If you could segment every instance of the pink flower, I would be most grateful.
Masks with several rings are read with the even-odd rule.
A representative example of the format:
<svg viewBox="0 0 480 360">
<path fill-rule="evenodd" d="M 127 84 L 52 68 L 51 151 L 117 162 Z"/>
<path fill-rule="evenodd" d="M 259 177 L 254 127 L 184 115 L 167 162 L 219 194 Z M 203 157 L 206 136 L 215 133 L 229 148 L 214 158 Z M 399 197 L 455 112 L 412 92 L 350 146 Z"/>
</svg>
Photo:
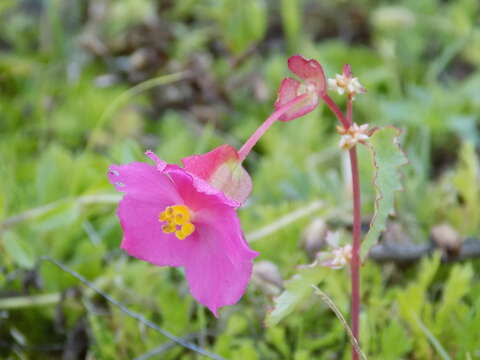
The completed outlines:
<svg viewBox="0 0 480 360">
<path fill-rule="evenodd" d="M 318 105 L 320 97 L 326 93 L 326 78 L 322 67 L 315 59 L 307 59 L 300 55 L 293 55 L 288 60 L 288 66 L 291 71 L 304 81 L 301 82 L 292 78 L 286 78 L 282 81 L 275 104 L 275 108 L 278 109 L 296 98 L 306 94 L 304 100 L 298 103 L 278 119 L 284 121 L 289 121 L 302 116 L 312 111 Z"/>
<path fill-rule="evenodd" d="M 155 166 L 141 162 L 135 162 L 124 165 L 111 165 L 108 176 L 111 183 L 124 194 L 117 211 L 124 234 L 121 248 L 130 255 L 159 266 L 184 267 L 190 291 L 195 299 L 207 307 L 217 316 L 219 307 L 235 304 L 244 293 L 252 271 L 252 260 L 259 254 L 250 249 L 242 232 L 236 210 L 247 197 L 251 189 L 251 182 L 250 178 L 239 162 L 236 150 L 228 145 L 223 145 L 206 154 L 183 158 L 184 168 L 164 162 L 151 152 L 145 153 L 155 162 Z"/>
</svg>

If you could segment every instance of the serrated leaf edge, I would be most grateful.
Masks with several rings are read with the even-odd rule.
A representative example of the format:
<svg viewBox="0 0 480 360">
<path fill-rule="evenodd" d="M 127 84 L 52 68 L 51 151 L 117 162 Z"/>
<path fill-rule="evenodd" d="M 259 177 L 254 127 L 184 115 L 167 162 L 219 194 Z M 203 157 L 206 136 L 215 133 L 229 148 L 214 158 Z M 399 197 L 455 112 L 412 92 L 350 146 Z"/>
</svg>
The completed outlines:
<svg viewBox="0 0 480 360">
<path fill-rule="evenodd" d="M 374 188 L 376 193 L 374 205 L 374 213 L 369 225 L 369 229 L 367 233 L 364 238 L 364 241 L 367 236 L 372 226 L 375 222 L 378 214 L 379 203 L 384 197 L 377 183 L 378 177 L 378 171 L 379 167 L 375 155 L 376 153 L 373 147 L 368 143 L 365 144 L 371 152 L 373 163 L 375 170 L 375 175 L 373 181 Z M 403 175 L 400 168 L 410 163 L 406 154 L 400 145 L 400 137 L 402 133 L 402 130 L 396 127 L 391 125 L 386 125 L 388 126 L 374 128 L 370 136 L 372 136 L 378 131 L 388 128 L 393 128 L 397 135 L 393 137 L 393 142 L 403 156 L 405 160 L 403 163 L 396 167 L 397 176 L 401 179 L 400 183 L 403 183 Z M 362 245 L 361 250 L 361 257 L 362 263 L 366 259 L 369 249 L 365 252 Z M 393 191 L 395 192 L 401 192 L 405 190 L 402 184 L 401 187 Z M 394 215 L 395 211 L 389 213 L 389 215 Z M 387 226 L 384 225 L 383 232 Z M 363 240 L 362 243 L 363 246 Z"/>
</svg>

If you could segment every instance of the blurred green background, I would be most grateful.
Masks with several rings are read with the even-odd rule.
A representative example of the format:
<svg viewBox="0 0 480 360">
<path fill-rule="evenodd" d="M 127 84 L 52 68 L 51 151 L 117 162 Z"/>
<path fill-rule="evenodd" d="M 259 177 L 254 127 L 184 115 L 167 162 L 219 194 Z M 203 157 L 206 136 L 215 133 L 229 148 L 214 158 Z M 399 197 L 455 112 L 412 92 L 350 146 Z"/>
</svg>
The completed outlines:
<svg viewBox="0 0 480 360">
<path fill-rule="evenodd" d="M 128 257 L 118 249 L 122 233 L 114 211 L 119 196 L 106 180 L 108 164 L 144 160 L 143 151 L 152 149 L 169 162 L 179 162 L 183 156 L 207 151 L 225 142 L 237 147 L 270 114 L 280 80 L 288 74 L 286 59 L 295 52 L 319 60 L 330 78 L 347 62 L 369 91 L 354 102 L 354 120 L 375 126 L 391 124 L 403 129 L 402 142 L 410 162 L 404 169 L 405 191 L 399 195 L 392 233 L 405 243 L 427 243 L 434 227 L 444 223 L 458 238 L 475 237 L 480 231 L 480 201 L 478 160 L 480 99 L 480 3 L 476 0 L 360 0 L 356 1 L 286 0 L 0 0 L 0 288 L 0 359 L 196 359 L 200 356 L 169 343 L 167 339 L 126 315 L 52 264 L 38 259 L 48 254 L 86 277 L 101 289 L 168 330 L 229 359 L 349 359 L 349 342 L 340 322 L 319 298 L 311 298 L 293 315 L 269 329 L 262 323 L 282 280 L 293 276 L 298 265 L 309 263 L 312 251 L 322 243 L 325 228 L 347 231 L 351 223 L 350 194 L 332 114 L 323 106 L 304 118 L 272 126 L 245 163 L 254 180 L 254 192 L 240 214 L 246 235 L 261 254 L 254 280 L 238 305 L 223 309 L 218 320 L 192 300 L 180 269 L 158 268 Z M 363 311 L 361 317 L 362 347 L 370 359 L 480 359 L 480 291 L 478 259 L 446 265 L 436 256 L 408 265 L 367 263 L 362 270 Z M 349 276 L 345 270 L 333 271 L 320 286 L 346 315 L 349 311 Z M 367 221 L 373 210 L 372 167 L 367 152 L 361 151 L 363 210 Z M 279 221 L 321 200 L 322 204 L 284 227 Z M 274 232 L 256 232 L 273 223 Z"/>
</svg>

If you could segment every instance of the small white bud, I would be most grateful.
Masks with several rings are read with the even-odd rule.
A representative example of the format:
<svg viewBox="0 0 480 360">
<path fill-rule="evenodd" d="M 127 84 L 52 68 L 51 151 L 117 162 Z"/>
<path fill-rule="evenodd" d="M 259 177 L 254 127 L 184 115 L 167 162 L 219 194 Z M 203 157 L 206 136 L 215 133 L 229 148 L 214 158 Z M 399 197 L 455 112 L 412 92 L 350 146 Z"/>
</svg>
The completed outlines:
<svg viewBox="0 0 480 360">
<path fill-rule="evenodd" d="M 338 92 L 341 96 L 345 93 L 350 96 L 354 99 L 355 95 L 360 93 L 364 93 L 366 90 L 360 83 L 357 77 L 351 77 L 351 75 L 341 74 L 336 74 L 335 78 L 328 79 L 328 89 Z"/>
<path fill-rule="evenodd" d="M 360 126 L 354 123 L 347 129 L 337 128 L 338 134 L 342 135 L 339 143 L 339 147 L 345 150 L 349 150 L 355 146 L 359 142 L 364 142 L 369 139 L 368 130 L 368 124 L 364 124 Z"/>
</svg>

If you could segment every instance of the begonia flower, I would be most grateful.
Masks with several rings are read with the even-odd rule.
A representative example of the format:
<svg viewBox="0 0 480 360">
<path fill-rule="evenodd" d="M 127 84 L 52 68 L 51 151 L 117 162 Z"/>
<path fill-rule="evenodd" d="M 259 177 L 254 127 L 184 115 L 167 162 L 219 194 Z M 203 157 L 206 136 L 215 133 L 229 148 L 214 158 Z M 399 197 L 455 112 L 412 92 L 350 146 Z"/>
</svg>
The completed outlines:
<svg viewBox="0 0 480 360">
<path fill-rule="evenodd" d="M 293 55 L 288 60 L 288 66 L 290 70 L 302 80 L 302 81 L 287 77 L 282 81 L 275 104 L 275 108 L 278 109 L 298 97 L 306 94 L 303 100 L 295 105 L 278 119 L 282 121 L 289 121 L 302 116 L 312 111 L 318 105 L 320 97 L 326 92 L 326 78 L 322 67 L 315 59 L 307 59 L 300 55 Z"/>
<path fill-rule="evenodd" d="M 352 254 L 352 245 L 348 244 L 344 246 L 339 245 L 339 232 L 330 232 L 327 234 L 326 241 L 329 246 L 330 251 L 317 252 L 316 261 L 310 266 L 316 266 L 318 265 L 331 268 L 332 269 L 340 269 L 351 263 Z"/>
<path fill-rule="evenodd" d="M 356 125 L 358 124 L 354 123 L 347 129 L 341 126 L 337 126 L 337 133 L 341 135 L 341 138 L 339 143 L 339 147 L 345 150 L 349 150 L 354 147 L 357 143 L 361 143 L 365 144 L 365 143 L 369 138 L 369 133 L 368 124 Z"/>
<path fill-rule="evenodd" d="M 341 95 L 346 94 L 351 97 L 352 101 L 354 99 L 356 94 L 365 93 L 366 89 L 361 85 L 357 77 L 354 77 L 351 71 L 351 66 L 347 63 L 343 68 L 342 74 L 336 74 L 335 78 L 328 78 L 328 87 L 330 90 L 337 91 Z"/>
<path fill-rule="evenodd" d="M 236 209 L 247 197 L 251 189 L 250 178 L 239 162 L 236 150 L 226 144 L 206 154 L 191 156 L 183 160 L 184 168 L 164 162 L 151 152 L 145 153 L 154 161 L 155 165 L 142 162 L 135 162 L 124 165 L 111 165 L 108 176 L 111 183 L 124 195 L 118 207 L 117 212 L 123 231 L 122 249 L 130 255 L 158 266 L 183 267 L 190 291 L 196 300 L 207 307 L 217 316 L 219 307 L 235 304 L 241 297 L 245 291 L 252 272 L 252 260 L 259 254 L 250 249 L 242 232 Z"/>
<path fill-rule="evenodd" d="M 252 189 L 252 182 L 242 163 L 263 134 L 278 120 L 288 120 L 305 114 L 318 104 L 318 97 L 325 91 L 326 83 L 322 68 L 318 62 L 296 55 L 289 59 L 289 68 L 302 79 L 304 83 L 291 79 L 282 84 L 274 112 L 267 118 L 238 151 L 229 145 L 223 145 L 205 154 L 189 156 L 183 159 L 183 167 L 164 162 L 151 152 L 145 153 L 154 161 L 156 166 L 140 162 L 123 165 L 111 165 L 108 175 L 110 182 L 124 195 L 118 207 L 117 212 L 124 233 L 121 248 L 130 255 L 158 266 L 184 267 L 187 281 L 193 297 L 206 306 L 217 316 L 219 307 L 235 304 L 245 291 L 252 272 L 252 260 L 259 254 L 250 249 L 242 233 L 236 209 L 245 202 Z"/>
</svg>

